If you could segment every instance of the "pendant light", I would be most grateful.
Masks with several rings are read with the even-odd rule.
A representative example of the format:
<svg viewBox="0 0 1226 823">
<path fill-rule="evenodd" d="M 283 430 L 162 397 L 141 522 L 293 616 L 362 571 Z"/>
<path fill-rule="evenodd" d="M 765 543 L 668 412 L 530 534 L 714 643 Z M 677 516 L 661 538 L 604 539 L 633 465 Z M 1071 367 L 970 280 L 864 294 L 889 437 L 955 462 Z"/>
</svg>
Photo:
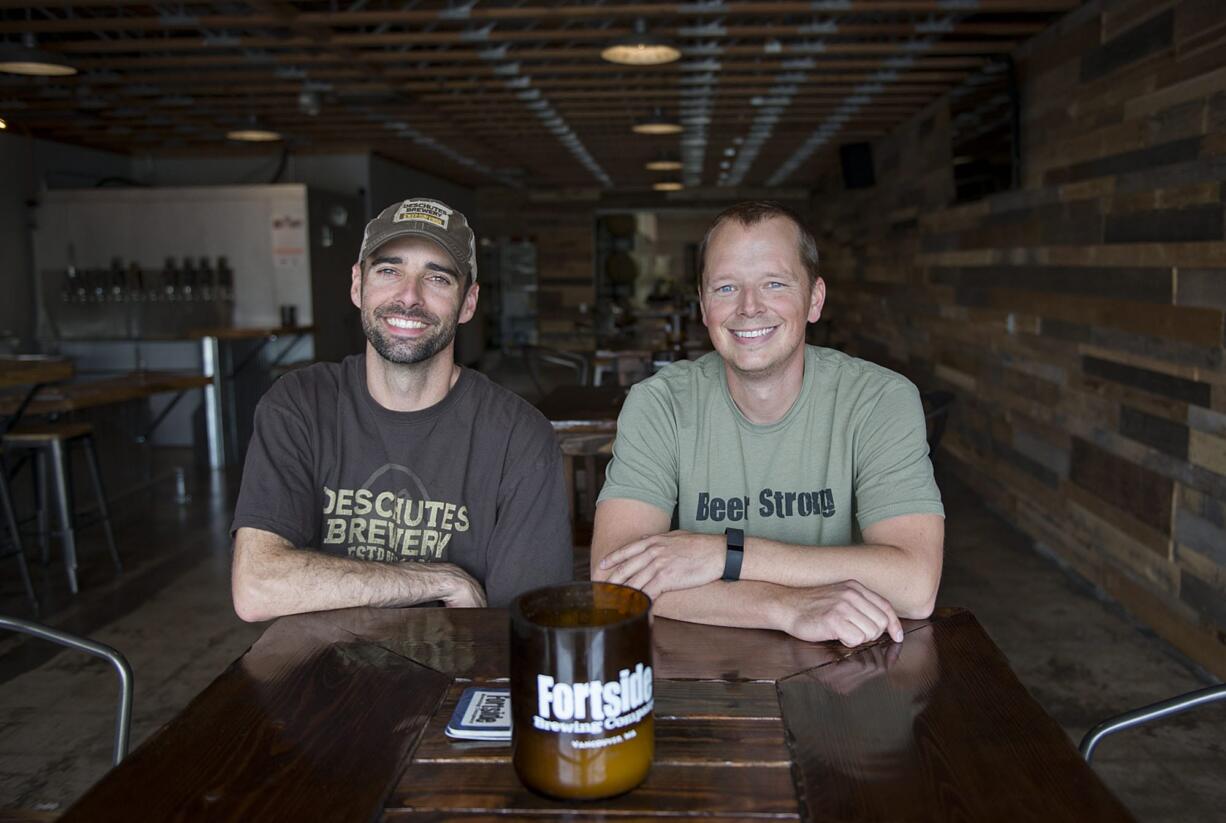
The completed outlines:
<svg viewBox="0 0 1226 823">
<path fill-rule="evenodd" d="M 653 171 L 678 171 L 682 169 L 682 162 L 672 157 L 662 156 L 646 162 L 645 169 Z"/>
<path fill-rule="evenodd" d="M 635 21 L 634 33 L 614 39 L 601 53 L 601 57 L 606 61 L 622 65 L 635 66 L 652 66 L 666 64 L 678 60 L 681 56 L 681 51 L 667 39 L 648 34 L 645 20 L 640 18 Z"/>
<path fill-rule="evenodd" d="M 664 117 L 660 110 L 656 109 L 651 116 L 639 121 L 632 126 L 632 130 L 637 134 L 650 135 L 668 135 L 680 133 L 683 129 L 681 124 L 672 119 Z"/>
<path fill-rule="evenodd" d="M 0 72 L 28 76 L 51 77 L 71 76 L 77 74 L 78 70 L 59 55 L 39 49 L 32 33 L 26 33 L 21 44 L 0 44 Z"/>
</svg>

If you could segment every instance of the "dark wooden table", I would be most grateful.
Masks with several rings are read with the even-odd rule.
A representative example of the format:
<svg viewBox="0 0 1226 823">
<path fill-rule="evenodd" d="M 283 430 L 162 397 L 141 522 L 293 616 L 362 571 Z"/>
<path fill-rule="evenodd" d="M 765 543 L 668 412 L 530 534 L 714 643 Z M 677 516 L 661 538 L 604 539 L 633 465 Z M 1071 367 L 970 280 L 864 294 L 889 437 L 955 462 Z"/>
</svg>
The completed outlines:
<svg viewBox="0 0 1226 823">
<path fill-rule="evenodd" d="M 65 821 L 486 820 L 702 816 L 708 819 L 1051 821 L 1131 820 L 1126 810 L 1083 762 L 1065 733 L 1028 694 L 972 614 L 960 609 L 941 610 L 928 621 L 906 621 L 907 640 L 848 649 L 836 645 L 803 643 L 776 632 L 717 628 L 657 619 L 654 625 L 656 752 L 652 772 L 641 787 L 612 800 L 567 804 L 541 797 L 521 787 L 510 763 L 510 745 L 451 741 L 442 731 L 462 689 L 475 682 L 506 682 L 508 619 L 505 610 L 353 609 L 281 619 L 177 717 L 103 778 L 61 818 Z"/>
<path fill-rule="evenodd" d="M 196 374 L 186 374 L 167 372 L 134 372 L 127 374 L 61 385 L 42 387 L 30 401 L 24 412 L 33 415 L 54 415 L 147 398 L 157 394 L 172 392 L 177 393 L 210 385 L 209 378 Z M 0 413 L 11 413 L 16 404 L 15 398 L 0 398 Z"/>
<path fill-rule="evenodd" d="M 572 434 L 587 433 L 615 433 L 619 414 L 627 392 L 626 388 L 619 386 L 592 386 L 564 385 L 554 389 L 537 403 L 537 407 L 551 422 L 556 432 Z"/>
<path fill-rule="evenodd" d="M 0 357 L 0 389 L 22 386 L 38 385 L 70 379 L 73 375 L 74 369 L 72 361 L 64 357 L 44 355 L 10 355 Z"/>
<path fill-rule="evenodd" d="M 0 412 L 0 434 L 8 431 L 19 422 L 36 395 L 46 384 L 70 379 L 74 373 L 74 364 L 69 358 L 49 355 L 11 355 L 0 357 L 0 390 L 7 390 L 5 394 L 0 396 L 0 404 L 4 407 Z"/>
</svg>

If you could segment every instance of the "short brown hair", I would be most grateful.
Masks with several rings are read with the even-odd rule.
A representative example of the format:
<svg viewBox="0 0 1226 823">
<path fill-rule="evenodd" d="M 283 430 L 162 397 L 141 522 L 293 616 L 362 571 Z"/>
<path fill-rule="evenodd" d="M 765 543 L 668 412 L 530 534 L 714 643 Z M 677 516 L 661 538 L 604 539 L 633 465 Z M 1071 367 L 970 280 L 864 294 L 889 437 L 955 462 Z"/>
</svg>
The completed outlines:
<svg viewBox="0 0 1226 823">
<path fill-rule="evenodd" d="M 808 273 L 811 287 L 819 276 L 819 254 L 815 238 L 804 226 L 798 216 L 791 210 L 776 201 L 762 200 L 742 201 L 722 211 L 714 220 L 705 234 L 698 248 L 697 259 L 698 287 L 701 292 L 706 265 L 705 260 L 707 249 L 715 231 L 726 223 L 735 221 L 746 227 L 777 217 L 787 219 L 796 226 L 798 233 L 798 255 Z"/>
</svg>

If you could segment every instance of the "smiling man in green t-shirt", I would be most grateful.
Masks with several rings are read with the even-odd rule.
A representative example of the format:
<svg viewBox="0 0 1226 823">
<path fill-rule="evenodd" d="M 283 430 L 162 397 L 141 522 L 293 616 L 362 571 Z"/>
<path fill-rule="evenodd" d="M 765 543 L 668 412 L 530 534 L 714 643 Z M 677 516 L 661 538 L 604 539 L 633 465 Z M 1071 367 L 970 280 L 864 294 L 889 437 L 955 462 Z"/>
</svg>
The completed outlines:
<svg viewBox="0 0 1226 823">
<path fill-rule="evenodd" d="M 928 455 L 922 406 L 914 385 L 893 371 L 833 351 L 804 345 L 806 324 L 819 319 L 826 288 L 818 274 L 816 242 L 790 211 L 772 202 L 748 202 L 730 208 L 717 217 L 699 249 L 699 288 L 702 316 L 716 351 L 692 362 L 677 363 L 633 388 L 620 415 L 614 453 L 597 509 L 592 547 L 593 577 L 638 587 L 653 597 L 658 615 L 709 624 L 780 629 L 806 641 L 837 640 L 852 646 L 887 634 L 901 641 L 900 617 L 925 618 L 933 607 L 943 561 L 944 512 Z"/>
</svg>

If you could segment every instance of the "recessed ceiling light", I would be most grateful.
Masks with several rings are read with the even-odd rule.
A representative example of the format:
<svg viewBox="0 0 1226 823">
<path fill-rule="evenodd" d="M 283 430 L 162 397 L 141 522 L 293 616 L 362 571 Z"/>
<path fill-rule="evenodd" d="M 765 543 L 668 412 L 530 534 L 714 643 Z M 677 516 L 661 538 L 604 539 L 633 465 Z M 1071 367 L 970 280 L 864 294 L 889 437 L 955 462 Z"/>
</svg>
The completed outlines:
<svg viewBox="0 0 1226 823">
<path fill-rule="evenodd" d="M 668 40 L 648 34 L 645 21 L 641 18 L 635 21 L 635 31 L 630 35 L 613 40 L 601 53 L 602 58 L 609 62 L 623 65 L 638 66 L 651 66 L 669 63 L 678 60 L 681 55 L 681 51 Z"/>
<path fill-rule="evenodd" d="M 4 130 L 7 129 L 7 122 L 4 118 L 0 117 L 0 130 Z"/>
<path fill-rule="evenodd" d="M 57 76 L 69 76 L 77 74 L 78 70 L 61 57 L 37 48 L 33 35 L 27 33 L 22 45 L 8 44 L 0 47 L 0 72 L 20 75 L 52 77 Z"/>
<path fill-rule="evenodd" d="M 665 192 L 682 190 L 684 187 L 682 183 L 677 181 L 660 181 L 653 184 L 653 190 Z"/>
<path fill-rule="evenodd" d="M 228 131 L 226 135 L 227 139 L 243 142 L 272 142 L 282 140 L 282 135 L 278 132 L 260 128 L 241 128 Z"/>
<path fill-rule="evenodd" d="M 668 135 L 680 133 L 683 130 L 680 124 L 663 122 L 655 123 L 638 123 L 632 128 L 635 133 L 647 135 Z"/>
</svg>

